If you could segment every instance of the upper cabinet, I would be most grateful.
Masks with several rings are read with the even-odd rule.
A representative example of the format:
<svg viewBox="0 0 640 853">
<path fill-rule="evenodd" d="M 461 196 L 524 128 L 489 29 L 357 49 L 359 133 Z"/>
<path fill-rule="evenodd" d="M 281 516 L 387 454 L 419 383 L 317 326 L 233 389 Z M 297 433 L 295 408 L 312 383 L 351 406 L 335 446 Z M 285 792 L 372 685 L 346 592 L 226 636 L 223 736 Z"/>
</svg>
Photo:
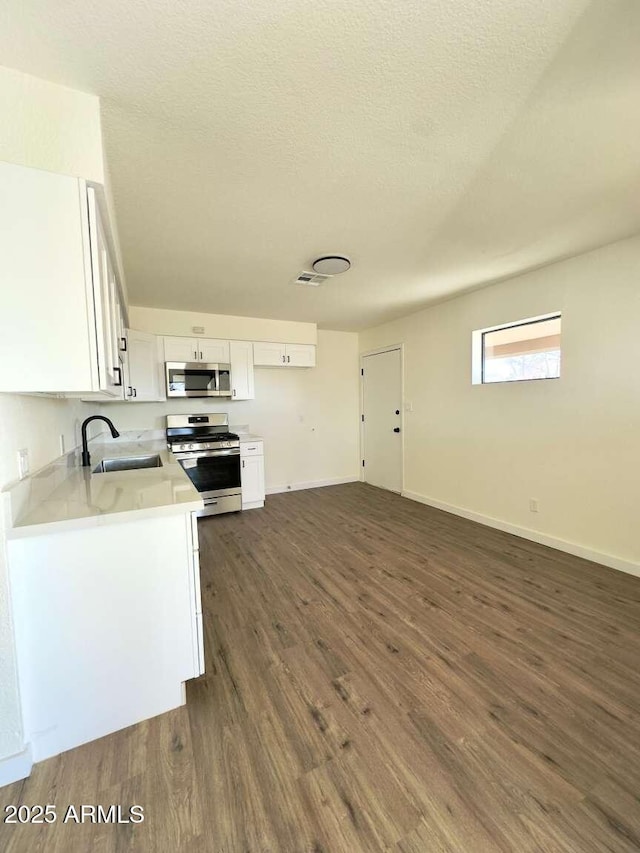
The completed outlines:
<svg viewBox="0 0 640 853">
<path fill-rule="evenodd" d="M 266 342 L 253 342 L 254 366 L 281 366 L 286 363 L 285 344 Z"/>
<path fill-rule="evenodd" d="M 4 371 L 0 379 L 0 391 L 58 393 L 74 395 L 97 394 L 102 399 L 121 397 L 123 393 L 121 347 L 123 307 L 109 229 L 103 216 L 98 192 L 80 179 L 5 163 L 0 163 L 0 344 L 0 358 L 13 369 Z"/>
<path fill-rule="evenodd" d="M 231 381 L 232 399 L 239 400 L 253 399 L 255 395 L 254 388 L 254 371 L 253 346 L 251 342 L 245 341 L 229 341 L 230 353 Z"/>
<path fill-rule="evenodd" d="M 174 362 L 185 362 L 230 363 L 230 349 L 228 340 L 208 339 L 204 338 L 200 339 L 187 337 L 164 337 L 164 346 L 165 361 Z"/>
<path fill-rule="evenodd" d="M 286 365 L 292 367 L 316 367 L 316 345 L 309 345 L 287 344 L 285 348 Z"/>
<path fill-rule="evenodd" d="M 109 251 L 104 225 L 99 211 L 94 188 L 87 188 L 87 198 L 89 225 L 90 257 L 97 336 L 97 348 L 100 390 L 113 397 L 123 397 L 123 388 L 122 340 L 124 333 L 119 291 L 112 257 Z"/>
<path fill-rule="evenodd" d="M 254 356 L 254 365 L 261 367 L 316 367 L 316 346 L 311 344 L 283 344 L 267 342 L 254 342 L 253 346 Z"/>
<path fill-rule="evenodd" d="M 222 363 L 226 364 L 230 363 L 230 342 L 227 340 L 205 339 L 197 339 L 199 360 L 208 363 Z"/>
<path fill-rule="evenodd" d="M 153 334 L 129 329 L 126 333 L 125 386 L 125 400 L 140 402 L 166 400 L 166 395 L 164 385 L 164 368 L 161 350 L 162 340 Z"/>
</svg>

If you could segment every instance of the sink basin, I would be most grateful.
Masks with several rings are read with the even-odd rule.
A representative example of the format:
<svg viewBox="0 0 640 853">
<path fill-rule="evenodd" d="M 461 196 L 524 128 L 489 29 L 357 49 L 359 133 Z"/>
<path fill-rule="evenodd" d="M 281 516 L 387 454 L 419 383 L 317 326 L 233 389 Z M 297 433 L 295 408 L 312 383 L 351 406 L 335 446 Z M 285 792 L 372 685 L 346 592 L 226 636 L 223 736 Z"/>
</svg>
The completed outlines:
<svg viewBox="0 0 640 853">
<path fill-rule="evenodd" d="M 100 473 L 129 470 L 148 468 L 155 468 L 162 467 L 162 462 L 158 453 L 149 455 L 116 458 L 112 459 L 103 459 L 96 468 L 93 469 L 93 473 Z"/>
</svg>

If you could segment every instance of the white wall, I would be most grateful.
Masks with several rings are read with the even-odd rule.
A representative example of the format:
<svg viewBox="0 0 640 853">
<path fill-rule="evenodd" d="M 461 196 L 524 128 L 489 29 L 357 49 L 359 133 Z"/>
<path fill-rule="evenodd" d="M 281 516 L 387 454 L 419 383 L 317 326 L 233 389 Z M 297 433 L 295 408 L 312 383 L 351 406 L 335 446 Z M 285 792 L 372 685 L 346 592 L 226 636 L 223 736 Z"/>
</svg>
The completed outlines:
<svg viewBox="0 0 640 853">
<path fill-rule="evenodd" d="M 7 68 L 0 68 L 0 160 L 100 181 L 104 180 L 99 105 L 97 97 L 55 85 Z M 92 408 L 76 401 L 19 395 L 0 394 L 0 489 L 18 477 L 16 450 L 28 447 L 32 471 L 38 469 L 60 454 L 59 435 L 64 433 L 68 449 L 76 444 L 79 423 Z M 22 750 L 21 716 L 15 674 L 15 662 L 9 604 L 3 531 L 0 530 L 0 759 Z"/>
<path fill-rule="evenodd" d="M 283 343 L 316 344 L 316 323 L 311 323 L 191 312 L 130 306 L 129 310 L 130 328 L 166 336 L 194 336 L 193 327 L 205 327 L 201 337 L 241 340 L 273 341 Z"/>
<path fill-rule="evenodd" d="M 83 178 L 103 183 L 104 175 L 99 99 L 95 96 L 80 92 L 4 67 L 0 67 L 0 160 Z"/>
<path fill-rule="evenodd" d="M 637 520 L 640 503 L 640 329 L 640 238 L 634 238 L 462 296 L 400 320 L 361 333 L 360 351 L 398 342 L 405 343 L 405 400 L 413 404 L 413 411 L 405 414 L 405 490 L 433 501 L 486 516 L 603 554 L 609 564 L 633 570 L 640 564 L 640 539 Z M 471 382 L 471 330 L 559 310 L 563 312 L 561 379 L 557 380 L 474 386 Z M 539 514 L 529 512 L 529 497 L 539 499 Z"/>
<path fill-rule="evenodd" d="M 251 430 L 264 438 L 267 489 L 276 489 L 331 480 L 356 479 L 359 473 L 358 422 L 358 336 L 354 333 L 318 331 L 317 367 L 308 369 L 255 368 L 255 400 L 245 401 L 174 400 L 165 403 L 103 404 L 100 411 L 109 415 L 118 429 L 165 429 L 165 414 L 193 412 L 228 412 L 231 424 L 249 426 Z"/>
</svg>

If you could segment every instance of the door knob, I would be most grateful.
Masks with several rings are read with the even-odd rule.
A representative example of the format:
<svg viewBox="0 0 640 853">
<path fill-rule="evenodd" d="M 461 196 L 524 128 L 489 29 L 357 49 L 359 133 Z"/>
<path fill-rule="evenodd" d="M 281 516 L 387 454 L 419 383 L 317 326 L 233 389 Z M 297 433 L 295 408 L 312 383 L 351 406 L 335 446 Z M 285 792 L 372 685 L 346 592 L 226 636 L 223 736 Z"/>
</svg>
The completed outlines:
<svg viewBox="0 0 640 853">
<path fill-rule="evenodd" d="M 400 429 L 401 428 L 397 427 L 393 429 L 394 433 L 400 433 Z"/>
</svg>

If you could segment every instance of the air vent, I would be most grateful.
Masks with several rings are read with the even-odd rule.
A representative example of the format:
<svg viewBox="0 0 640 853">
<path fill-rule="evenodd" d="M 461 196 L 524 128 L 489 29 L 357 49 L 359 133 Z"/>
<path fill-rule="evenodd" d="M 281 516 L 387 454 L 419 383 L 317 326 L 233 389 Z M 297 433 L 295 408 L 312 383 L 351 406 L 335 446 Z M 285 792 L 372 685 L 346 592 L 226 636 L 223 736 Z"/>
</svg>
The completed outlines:
<svg viewBox="0 0 640 853">
<path fill-rule="evenodd" d="M 333 276 L 329 275 L 325 275 L 307 271 L 302 271 L 293 282 L 294 284 L 308 286 L 317 287 Z"/>
</svg>

